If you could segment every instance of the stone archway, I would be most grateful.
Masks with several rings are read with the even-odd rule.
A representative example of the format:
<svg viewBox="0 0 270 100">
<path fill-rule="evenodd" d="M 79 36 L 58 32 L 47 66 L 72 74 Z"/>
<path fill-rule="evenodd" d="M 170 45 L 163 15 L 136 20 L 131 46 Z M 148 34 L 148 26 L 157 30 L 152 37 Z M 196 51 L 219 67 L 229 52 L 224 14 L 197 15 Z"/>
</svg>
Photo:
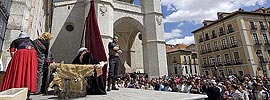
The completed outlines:
<svg viewBox="0 0 270 100">
<path fill-rule="evenodd" d="M 142 42 L 138 37 L 141 31 L 143 31 L 143 26 L 140 22 L 133 18 L 129 17 L 124 17 L 120 18 L 114 22 L 114 32 L 113 30 L 114 35 L 119 37 L 119 41 L 118 43 L 120 46 L 123 52 L 120 56 L 121 61 L 121 65 L 119 69 L 119 73 L 123 74 L 126 73 L 139 72 L 143 72 L 143 59 L 142 46 Z"/>
</svg>

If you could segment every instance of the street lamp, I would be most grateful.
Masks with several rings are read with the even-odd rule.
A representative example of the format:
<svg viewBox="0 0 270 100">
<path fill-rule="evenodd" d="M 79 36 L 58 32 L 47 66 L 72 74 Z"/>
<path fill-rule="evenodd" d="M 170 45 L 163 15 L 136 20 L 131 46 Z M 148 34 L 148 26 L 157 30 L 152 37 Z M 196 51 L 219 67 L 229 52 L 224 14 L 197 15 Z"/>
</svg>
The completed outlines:
<svg viewBox="0 0 270 100">
<path fill-rule="evenodd" d="M 263 75 L 266 76 L 264 71 L 263 68 L 263 55 L 261 50 L 258 50 L 256 53 L 259 59 L 259 61 L 262 71 L 263 71 Z"/>
</svg>

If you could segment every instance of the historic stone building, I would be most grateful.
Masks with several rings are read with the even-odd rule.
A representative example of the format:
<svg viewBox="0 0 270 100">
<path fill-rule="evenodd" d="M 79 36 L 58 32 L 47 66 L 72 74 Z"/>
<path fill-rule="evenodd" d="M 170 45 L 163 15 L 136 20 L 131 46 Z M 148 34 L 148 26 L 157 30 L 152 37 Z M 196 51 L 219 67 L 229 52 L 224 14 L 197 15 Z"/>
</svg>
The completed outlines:
<svg viewBox="0 0 270 100">
<path fill-rule="evenodd" d="M 179 75 L 200 75 L 200 70 L 198 65 L 197 54 L 195 44 L 192 44 L 188 46 L 182 44 L 172 45 L 168 45 L 168 44 L 166 45 L 167 51 L 167 55 L 168 73 L 170 75 L 174 75 L 172 76 Z"/>
<path fill-rule="evenodd" d="M 9 8 L 10 12 L 9 15 L 10 15 L 8 20 L 5 32 L 3 48 L 0 50 L 3 50 L 2 55 L 1 55 L 4 67 L 4 71 L 5 70 L 8 63 L 11 58 L 10 55 L 9 51 L 9 47 L 11 42 L 16 39 L 21 31 L 27 32 L 31 37 L 31 39 L 36 39 L 41 33 L 46 31 L 50 32 L 52 9 L 52 0 L 4 0 L 7 5 L 5 5 Z M 3 36 L 1 32 L 1 41 L 3 40 L 2 36 Z"/>
<path fill-rule="evenodd" d="M 104 46 L 105 46 L 106 52 L 108 52 L 107 44 L 111 41 L 113 36 L 119 36 L 119 43 L 120 47 L 123 51 L 123 53 L 120 57 L 122 64 L 120 68 L 120 73 L 130 72 L 134 72 L 134 71 L 147 73 L 151 77 L 157 77 L 163 75 L 167 75 L 168 71 L 167 70 L 165 43 L 162 16 L 160 0 L 140 0 L 140 5 L 134 5 L 132 0 L 95 0 L 96 14 Z M 51 51 L 56 61 L 61 61 L 62 59 L 66 63 L 70 63 L 75 56 L 82 43 L 85 19 L 88 13 L 90 4 L 90 0 L 55 0 L 54 5 L 53 19 L 52 28 L 52 33 L 55 38 L 53 38 Z"/>
<path fill-rule="evenodd" d="M 221 12 L 217 13 L 218 17 L 218 20 L 212 21 L 203 21 L 204 26 L 200 28 L 193 31 L 199 55 L 198 57 L 199 65 L 202 70 L 202 74 L 209 75 L 218 76 L 226 76 L 234 74 L 240 76 L 247 74 L 254 76 L 268 76 L 269 78 L 270 72 L 270 43 L 269 39 L 270 29 L 269 30 L 270 22 L 270 8 L 262 8 L 250 12 L 240 9 L 237 11 L 230 13 L 225 13 Z"/>
</svg>

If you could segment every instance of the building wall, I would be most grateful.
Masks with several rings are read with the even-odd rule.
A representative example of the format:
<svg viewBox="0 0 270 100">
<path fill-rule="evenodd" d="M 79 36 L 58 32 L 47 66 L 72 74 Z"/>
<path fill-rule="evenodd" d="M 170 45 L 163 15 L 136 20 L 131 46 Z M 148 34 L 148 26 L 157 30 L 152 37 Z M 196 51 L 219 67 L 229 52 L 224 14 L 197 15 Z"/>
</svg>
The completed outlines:
<svg viewBox="0 0 270 100">
<path fill-rule="evenodd" d="M 167 55 L 168 71 L 169 75 L 196 75 L 194 74 L 200 75 L 200 70 L 198 66 L 197 58 L 196 58 L 193 59 L 191 51 L 179 50 L 178 51 L 168 52 Z M 190 58 L 191 61 L 189 61 L 189 56 Z M 194 60 L 195 59 L 195 62 Z"/>
<path fill-rule="evenodd" d="M 199 55 L 198 56 L 199 61 L 199 65 L 202 69 L 202 74 L 206 74 L 207 71 L 210 75 L 214 75 L 216 72 L 219 76 L 223 71 L 225 76 L 232 74 L 239 75 L 243 73 L 244 75 L 247 74 L 254 76 L 258 75 L 257 67 L 260 67 L 259 59 L 256 53 L 257 50 L 262 50 L 264 56 L 264 60 L 269 61 L 269 54 L 266 50 L 270 50 L 269 39 L 269 28 L 266 23 L 270 24 L 268 22 L 270 15 L 266 16 L 251 14 L 237 14 L 235 15 L 207 26 L 195 32 L 194 35 Z M 256 25 L 256 27 L 259 26 L 259 21 L 263 21 L 266 29 L 250 29 L 250 23 L 251 19 Z M 206 33 L 211 34 L 214 29 L 217 36 L 213 39 L 210 34 L 208 39 L 206 39 Z M 269 73 L 268 63 L 264 61 L 263 65 L 267 73 Z M 225 34 L 221 35 L 220 36 L 219 27 L 223 27 Z M 233 31 L 229 32 L 227 25 L 232 24 Z M 255 41 L 252 33 L 257 33 L 258 42 Z M 214 42 L 217 41 L 219 50 L 215 50 Z M 218 65 L 217 55 L 220 55 L 221 59 L 221 63 Z M 264 41 L 262 33 L 265 33 L 268 39 Z M 225 53 L 229 55 L 229 60 L 226 61 Z M 222 46 L 223 39 L 225 39 L 226 46 Z M 209 50 L 207 44 L 210 44 L 210 48 Z M 238 56 L 234 54 L 237 52 Z M 214 58 L 211 61 L 211 57 Z M 206 61 L 203 61 L 205 57 Z"/>
<path fill-rule="evenodd" d="M 48 3 L 44 3 L 43 0 L 13 0 L 11 2 L 10 10 L 10 14 L 7 25 L 7 29 L 5 35 L 5 39 L 3 47 L 3 56 L 2 54 L 3 65 L 5 66 L 4 69 L 5 70 L 8 63 L 11 58 L 9 52 L 9 47 L 11 42 L 16 39 L 21 31 L 23 31 L 29 34 L 31 39 L 35 39 L 41 34 L 45 31 L 45 23 L 46 19 L 45 18 L 47 14 L 43 11 L 47 9 L 49 9 L 44 7 L 46 5 L 48 5 Z"/>
</svg>

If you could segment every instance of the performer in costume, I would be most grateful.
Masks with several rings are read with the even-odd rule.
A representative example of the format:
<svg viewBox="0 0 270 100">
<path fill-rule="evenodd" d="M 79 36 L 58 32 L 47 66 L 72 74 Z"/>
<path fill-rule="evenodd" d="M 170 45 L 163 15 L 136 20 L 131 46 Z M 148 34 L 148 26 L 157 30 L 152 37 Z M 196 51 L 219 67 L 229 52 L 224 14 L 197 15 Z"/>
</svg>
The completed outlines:
<svg viewBox="0 0 270 100">
<path fill-rule="evenodd" d="M 102 75 L 97 77 L 96 72 L 96 70 L 94 70 L 95 72 L 94 76 L 91 76 L 87 77 L 87 81 L 88 85 L 87 90 L 87 94 L 91 95 L 92 94 L 99 95 L 106 94 L 105 88 L 103 84 L 104 84 L 103 80 Z M 74 59 L 72 63 L 73 64 L 101 64 L 99 65 L 103 66 L 108 63 L 106 62 L 98 62 L 96 61 L 88 50 L 87 48 L 83 47 L 79 49 L 78 54 Z"/>
<path fill-rule="evenodd" d="M 38 57 L 38 64 L 37 81 L 37 92 L 36 92 L 37 94 L 45 92 L 45 84 L 42 84 L 46 82 L 44 81 L 43 80 L 43 73 L 47 71 L 47 70 L 44 68 L 48 66 L 45 66 L 45 61 L 49 62 L 48 61 L 48 57 L 49 47 L 49 41 L 53 38 L 51 34 L 47 32 L 44 32 L 38 39 L 34 40 L 35 49 L 36 49 Z M 45 76 L 46 78 L 46 75 Z"/>
<path fill-rule="evenodd" d="M 0 87 L 0 91 L 3 91 L 12 88 L 20 88 L 27 87 L 29 91 L 33 93 L 36 92 L 37 80 L 37 67 L 38 63 L 37 58 L 37 53 L 33 46 L 33 41 L 30 40 L 28 35 L 26 34 L 28 33 L 21 32 L 18 39 L 16 39 L 11 43 L 10 48 L 10 53 L 12 58 L 8 65 L 3 81 Z"/>
<path fill-rule="evenodd" d="M 113 42 L 109 42 L 108 46 L 109 52 L 109 65 L 108 80 L 108 84 L 107 91 L 110 91 L 111 89 L 111 84 L 112 86 L 112 90 L 119 90 L 116 86 L 115 87 L 118 76 L 118 68 L 120 64 L 120 61 L 119 54 L 122 53 L 122 52 L 118 44 L 117 45 L 118 39 L 118 38 L 119 37 L 115 36 L 114 35 Z"/>
</svg>

